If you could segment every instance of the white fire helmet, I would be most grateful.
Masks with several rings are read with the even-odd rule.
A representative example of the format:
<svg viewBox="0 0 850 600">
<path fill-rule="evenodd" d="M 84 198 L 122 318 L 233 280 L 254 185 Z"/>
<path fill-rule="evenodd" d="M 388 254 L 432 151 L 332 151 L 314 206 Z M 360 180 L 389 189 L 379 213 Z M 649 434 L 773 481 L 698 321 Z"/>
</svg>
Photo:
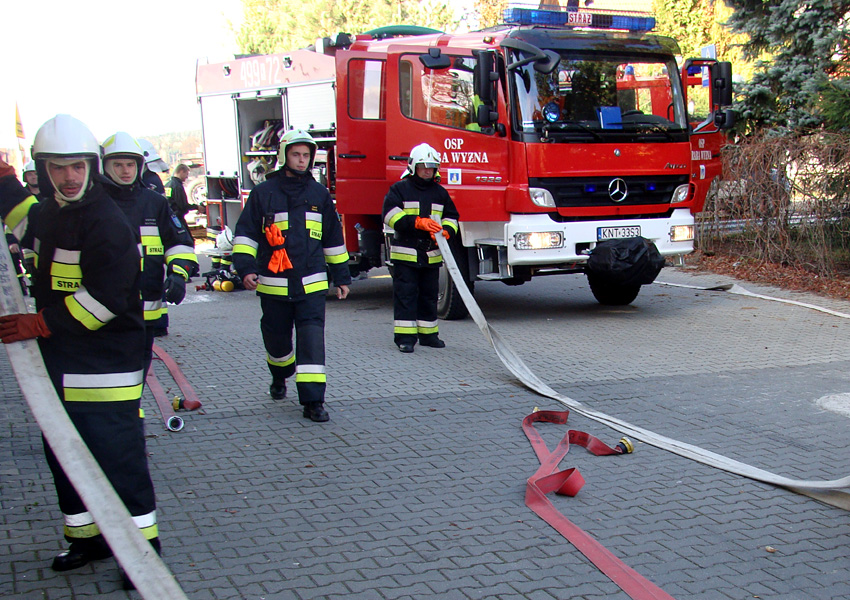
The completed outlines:
<svg viewBox="0 0 850 600">
<path fill-rule="evenodd" d="M 114 171 L 114 166 L 110 159 L 123 158 L 127 158 L 135 160 L 137 167 L 136 177 L 132 183 L 138 180 L 141 174 L 141 170 L 145 159 L 144 152 L 137 140 L 129 134 L 125 132 L 117 132 L 105 140 L 102 145 L 103 151 L 104 172 L 115 182 L 123 185 L 123 183 Z"/>
<path fill-rule="evenodd" d="M 145 139 L 138 139 L 138 142 L 143 151 L 145 159 L 145 165 L 147 169 L 153 172 L 160 173 L 168 172 L 169 168 L 166 162 L 161 158 L 151 142 Z"/>
<path fill-rule="evenodd" d="M 224 230 L 219 233 L 216 238 L 216 248 L 224 252 L 231 252 L 233 248 L 233 234 L 229 227 L 225 226 Z"/>
<path fill-rule="evenodd" d="M 298 144 L 305 144 L 310 148 L 311 156 L 310 162 L 306 171 L 310 171 L 314 165 L 317 148 L 317 144 L 309 133 L 303 130 L 294 129 L 288 131 L 281 137 L 278 158 L 278 164 L 281 169 L 286 165 L 286 154 L 289 147 Z"/>
<path fill-rule="evenodd" d="M 85 124 L 68 114 L 59 114 L 44 123 L 37 132 L 32 147 L 32 155 L 36 163 L 36 168 L 39 173 L 39 179 L 49 181 L 58 197 L 65 202 L 79 201 L 92 185 L 92 174 L 100 172 L 100 146 L 94 136 Z M 78 162 L 84 160 L 86 167 L 85 178 L 82 187 L 72 196 L 67 196 L 58 189 L 50 174 L 47 162 L 65 167 Z"/>
<path fill-rule="evenodd" d="M 416 166 L 420 164 L 427 168 L 431 168 L 435 169 L 434 181 L 439 181 L 439 175 L 438 171 L 440 164 L 440 154 L 432 147 L 425 142 L 414 147 L 411 151 L 408 161 L 407 169 L 402 174 L 401 178 L 416 174 Z"/>
<path fill-rule="evenodd" d="M 23 174 L 30 172 L 36 172 L 36 168 L 35 161 L 33 160 L 29 160 L 24 166 L 23 170 Z"/>
</svg>

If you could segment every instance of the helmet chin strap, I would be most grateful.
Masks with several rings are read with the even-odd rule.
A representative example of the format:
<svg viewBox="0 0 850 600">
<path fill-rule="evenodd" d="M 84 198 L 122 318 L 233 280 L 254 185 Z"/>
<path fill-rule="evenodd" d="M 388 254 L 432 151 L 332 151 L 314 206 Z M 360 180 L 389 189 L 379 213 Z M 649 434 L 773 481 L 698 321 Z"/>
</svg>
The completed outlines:
<svg viewBox="0 0 850 600">
<path fill-rule="evenodd" d="M 89 159 L 73 158 L 51 158 L 47 160 L 48 167 L 47 174 L 54 189 L 56 198 L 61 204 L 79 201 L 90 188 L 92 184 L 91 175 L 91 164 Z M 80 162 L 81 160 L 85 163 L 86 167 L 84 182 L 79 191 L 72 197 L 67 196 L 62 193 L 51 175 L 49 165 L 53 164 L 64 167 Z"/>
</svg>

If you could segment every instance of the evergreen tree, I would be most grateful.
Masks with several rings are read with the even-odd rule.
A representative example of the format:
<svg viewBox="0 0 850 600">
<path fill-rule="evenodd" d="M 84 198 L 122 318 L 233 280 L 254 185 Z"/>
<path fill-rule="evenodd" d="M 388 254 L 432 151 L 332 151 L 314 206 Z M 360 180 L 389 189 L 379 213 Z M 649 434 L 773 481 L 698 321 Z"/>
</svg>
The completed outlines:
<svg viewBox="0 0 850 600">
<path fill-rule="evenodd" d="M 389 25 L 418 25 L 443 30 L 449 30 L 456 26 L 457 18 L 448 0 L 242 0 L 243 12 L 243 22 L 236 36 L 237 44 L 242 52 L 248 54 L 266 54 L 306 47 L 314 43 L 317 38 L 328 36 L 332 37 L 341 31 L 354 34 Z"/>
<path fill-rule="evenodd" d="M 805 132 L 824 124 L 823 92 L 833 88 L 835 79 L 843 75 L 850 47 L 850 0 L 726 0 L 735 10 L 728 22 L 736 32 L 748 34 L 749 40 L 744 46 L 746 57 L 759 58 L 753 78 L 743 89 L 742 100 L 736 105 L 740 118 L 750 129 L 768 127 Z M 842 88 L 847 94 L 847 85 Z"/>
</svg>

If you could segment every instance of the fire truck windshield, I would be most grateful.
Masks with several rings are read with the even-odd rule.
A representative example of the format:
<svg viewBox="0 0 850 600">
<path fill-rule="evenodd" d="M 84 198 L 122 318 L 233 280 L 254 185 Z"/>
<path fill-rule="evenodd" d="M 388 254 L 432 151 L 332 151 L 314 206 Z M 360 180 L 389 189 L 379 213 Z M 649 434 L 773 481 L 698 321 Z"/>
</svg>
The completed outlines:
<svg viewBox="0 0 850 600">
<path fill-rule="evenodd" d="M 530 63 L 514 68 L 511 75 L 515 129 L 545 141 L 569 142 L 687 141 L 687 129 L 680 82 L 675 61 L 671 58 L 652 56 L 619 56 L 607 54 L 580 54 L 562 51 L 559 66 L 549 73 L 540 72 Z M 512 60 L 521 60 L 523 54 L 515 53 Z"/>
</svg>

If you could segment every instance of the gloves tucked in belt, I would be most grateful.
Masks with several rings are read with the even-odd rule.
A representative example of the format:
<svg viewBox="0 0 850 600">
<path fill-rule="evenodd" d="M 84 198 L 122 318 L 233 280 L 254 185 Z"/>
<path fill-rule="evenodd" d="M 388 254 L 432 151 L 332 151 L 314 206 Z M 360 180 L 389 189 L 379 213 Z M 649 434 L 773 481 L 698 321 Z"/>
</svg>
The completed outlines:
<svg viewBox="0 0 850 600">
<path fill-rule="evenodd" d="M 36 314 L 15 314 L 0 317 L 0 338 L 3 343 L 9 343 L 37 338 L 49 338 L 51 333 L 43 317 L 43 310 Z"/>
<path fill-rule="evenodd" d="M 275 273 L 294 268 L 284 247 L 285 239 L 277 225 L 273 224 L 265 227 L 265 232 L 266 238 L 273 251 L 272 255 L 269 261 L 268 268 L 271 272 Z"/>
<path fill-rule="evenodd" d="M 165 301 L 175 304 L 180 304 L 183 300 L 185 296 L 186 286 L 186 281 L 183 276 L 176 273 L 171 273 L 166 277 L 165 288 Z"/>
</svg>

